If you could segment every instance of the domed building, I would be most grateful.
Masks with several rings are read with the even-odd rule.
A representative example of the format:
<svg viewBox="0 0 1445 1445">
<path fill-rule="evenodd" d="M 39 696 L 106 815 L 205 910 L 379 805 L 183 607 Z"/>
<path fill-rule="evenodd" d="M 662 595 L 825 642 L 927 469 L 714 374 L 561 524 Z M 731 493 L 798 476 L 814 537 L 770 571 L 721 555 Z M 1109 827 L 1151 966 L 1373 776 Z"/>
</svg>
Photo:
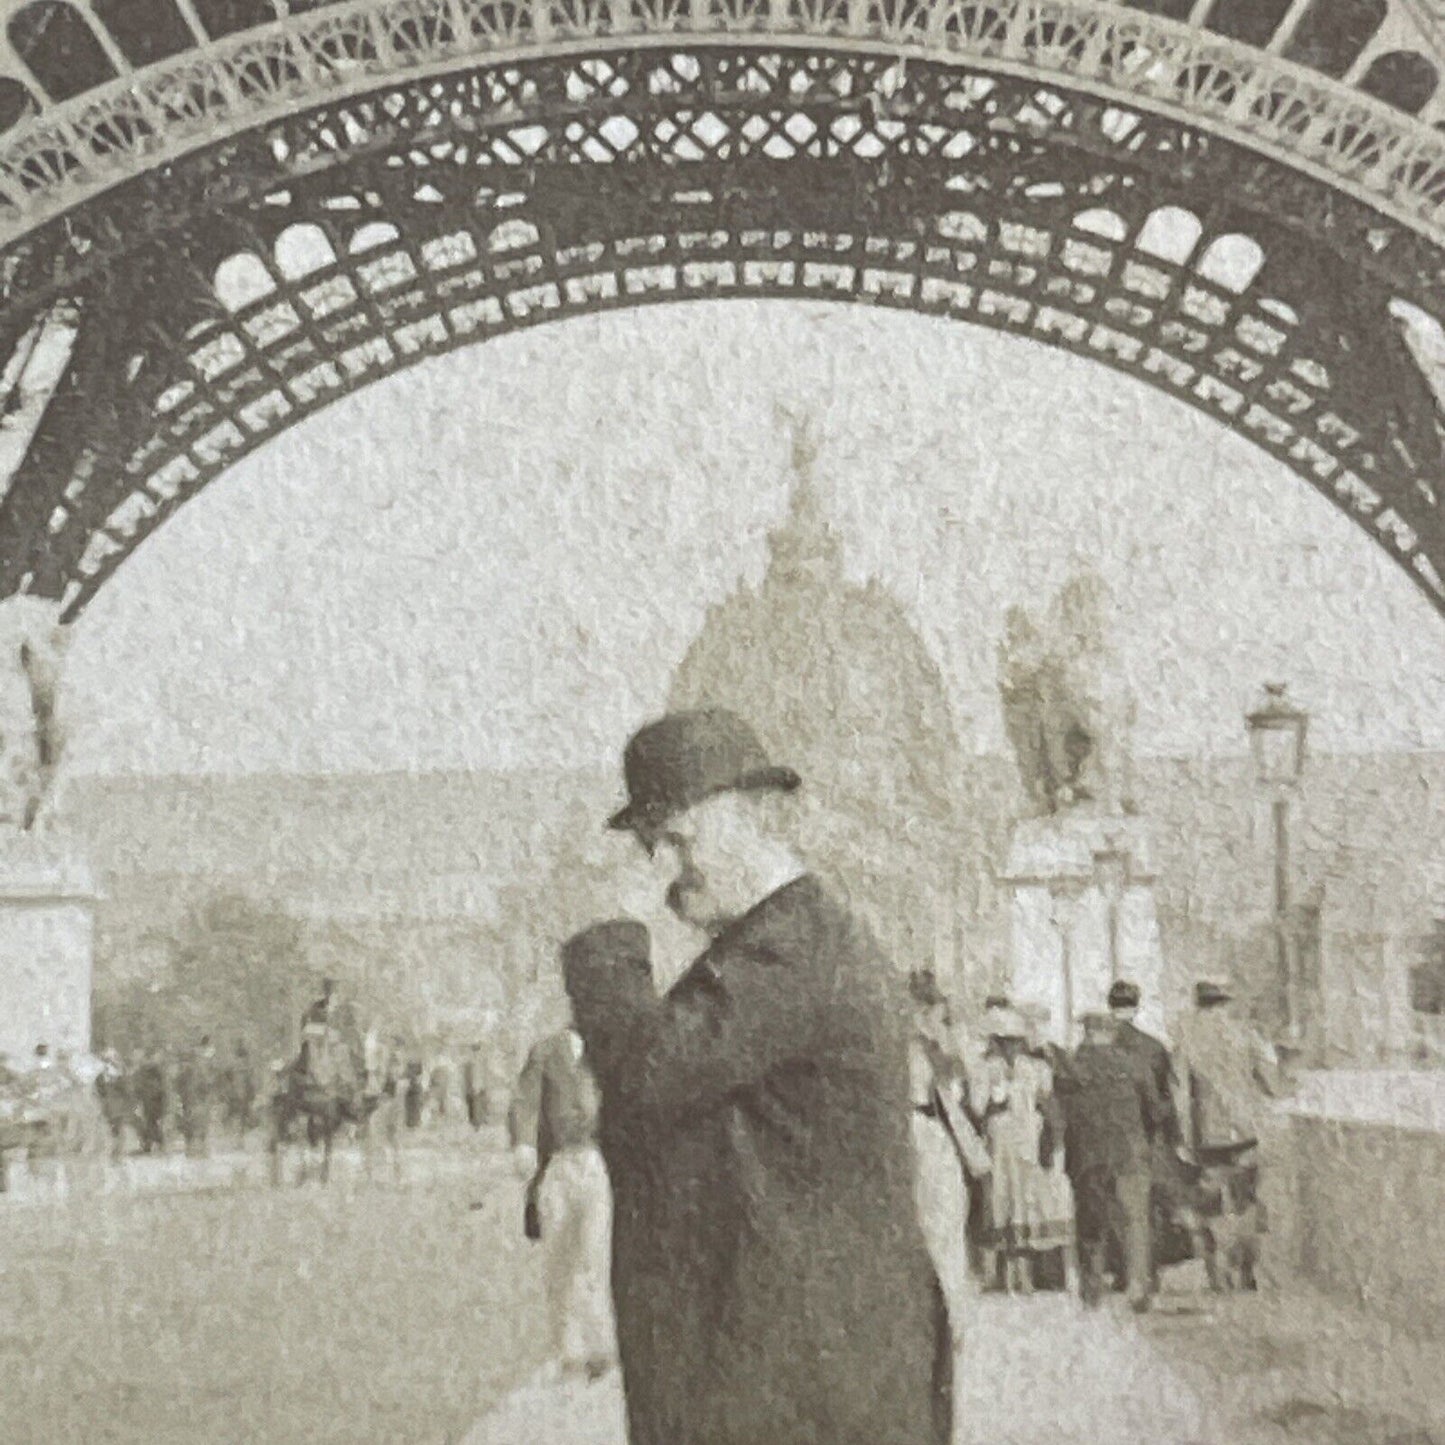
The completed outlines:
<svg viewBox="0 0 1445 1445">
<path fill-rule="evenodd" d="M 960 743 L 939 668 L 899 602 L 875 579 L 859 587 L 845 575 L 841 540 L 827 520 L 813 474 L 813 452 L 802 437 L 794 445 L 795 484 L 788 517 L 769 537 L 766 577 L 713 607 L 674 676 L 671 707 L 728 706 L 750 720 L 773 757 L 797 768 L 805 780 L 805 843 L 811 862 L 846 890 L 900 968 L 931 967 L 953 992 L 963 988 L 962 945 L 967 917 L 977 916 L 982 851 L 964 824 Z"/>
</svg>

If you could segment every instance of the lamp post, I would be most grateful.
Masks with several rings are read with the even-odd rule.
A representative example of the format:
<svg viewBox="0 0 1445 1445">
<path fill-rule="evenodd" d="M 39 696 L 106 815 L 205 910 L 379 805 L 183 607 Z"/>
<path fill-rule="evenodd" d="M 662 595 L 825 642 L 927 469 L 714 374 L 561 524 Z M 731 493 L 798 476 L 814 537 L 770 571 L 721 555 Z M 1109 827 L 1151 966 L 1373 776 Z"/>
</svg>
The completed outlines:
<svg viewBox="0 0 1445 1445">
<path fill-rule="evenodd" d="M 1283 992 L 1285 1034 L 1291 1044 L 1298 1044 L 1302 1031 L 1290 921 L 1290 880 L 1289 821 L 1290 799 L 1303 773 L 1308 715 L 1288 701 L 1285 684 L 1266 684 L 1262 702 L 1245 716 L 1259 782 L 1271 793 L 1274 846 L 1274 914 L 1278 976 Z"/>
</svg>

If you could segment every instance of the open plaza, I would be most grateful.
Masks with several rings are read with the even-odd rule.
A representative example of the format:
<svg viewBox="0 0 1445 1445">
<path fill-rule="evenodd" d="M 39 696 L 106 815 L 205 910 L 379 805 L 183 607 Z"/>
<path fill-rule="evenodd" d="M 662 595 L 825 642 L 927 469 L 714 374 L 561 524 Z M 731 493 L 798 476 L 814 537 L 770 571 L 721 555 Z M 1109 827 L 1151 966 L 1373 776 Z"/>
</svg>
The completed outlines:
<svg viewBox="0 0 1445 1445">
<path fill-rule="evenodd" d="M 343 1152 L 330 1184 L 270 1186 L 263 1156 L 229 1153 L 204 1161 L 136 1159 L 62 1202 L 20 1177 L 0 1208 L 0 1396 L 6 1445 L 276 1445 L 610 1445 L 616 1438 L 616 1379 L 589 1386 L 538 1382 L 547 1349 L 539 1260 L 519 1229 L 522 1187 L 510 1171 L 502 1139 L 496 1134 L 408 1148 L 401 1182 L 366 1177 L 361 1156 Z M 983 1296 L 966 1324 L 958 1445 L 1047 1445 L 1073 1438 L 1128 1445 L 1436 1445 L 1445 1438 L 1445 1388 L 1437 1364 L 1438 1341 L 1413 1340 L 1384 1320 L 1291 1277 L 1273 1294 L 1214 1297 L 1187 1265 L 1167 1279 L 1160 1309 L 1141 1321 L 1121 1309 L 1086 1316 L 1071 1298 Z"/>
</svg>

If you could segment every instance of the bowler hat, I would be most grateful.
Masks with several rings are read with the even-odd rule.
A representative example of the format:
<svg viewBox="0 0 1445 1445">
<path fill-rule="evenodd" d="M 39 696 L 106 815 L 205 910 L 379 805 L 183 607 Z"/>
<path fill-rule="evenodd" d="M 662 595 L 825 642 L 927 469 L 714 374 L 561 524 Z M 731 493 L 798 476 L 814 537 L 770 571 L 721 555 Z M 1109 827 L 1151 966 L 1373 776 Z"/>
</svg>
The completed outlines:
<svg viewBox="0 0 1445 1445">
<path fill-rule="evenodd" d="M 612 829 L 646 832 L 657 828 L 669 817 L 721 792 L 772 789 L 791 791 L 800 785 L 798 773 L 772 763 L 749 724 L 729 710 L 714 708 L 672 713 L 642 728 L 628 743 L 624 756 L 624 772 L 629 802 L 608 821 Z"/>
<path fill-rule="evenodd" d="M 1233 996 L 1226 986 L 1214 981 L 1199 981 L 1195 987 L 1195 998 L 1196 1006 L 1203 1008 L 1220 1005 L 1229 1002 Z"/>
<path fill-rule="evenodd" d="M 561 950 L 564 973 L 570 977 L 574 970 L 596 964 L 631 964 L 638 967 L 650 967 L 650 935 L 645 925 L 633 919 L 619 918 L 596 923 L 569 938 L 563 945 Z"/>
<path fill-rule="evenodd" d="M 1135 983 L 1119 979 L 1111 985 L 1107 997 L 1107 1003 L 1110 1008 L 1137 1008 L 1141 1000 L 1141 990 Z"/>
</svg>

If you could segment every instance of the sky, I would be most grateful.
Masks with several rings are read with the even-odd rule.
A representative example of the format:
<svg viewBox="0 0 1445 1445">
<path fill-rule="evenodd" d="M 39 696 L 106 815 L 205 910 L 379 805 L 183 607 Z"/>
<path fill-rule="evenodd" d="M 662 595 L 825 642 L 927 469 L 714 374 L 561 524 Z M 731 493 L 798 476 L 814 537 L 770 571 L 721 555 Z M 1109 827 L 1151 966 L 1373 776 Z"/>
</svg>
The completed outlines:
<svg viewBox="0 0 1445 1445">
<path fill-rule="evenodd" d="M 993 658 L 1006 606 L 1043 604 L 1072 568 L 1089 561 L 1106 577 L 1116 599 L 1115 636 L 1140 702 L 1139 750 L 1167 754 L 1240 752 L 1244 713 L 1264 681 L 1282 680 L 1312 715 L 1312 744 L 1327 751 L 1445 748 L 1445 626 L 1380 547 L 1293 473 L 1207 417 L 1099 364 L 942 318 L 800 302 L 733 301 L 679 305 L 575 319 L 472 346 L 367 387 L 276 438 L 191 500 L 118 570 L 76 624 L 66 680 L 76 774 L 613 767 L 628 734 L 663 706 L 671 673 L 712 604 L 763 572 L 766 535 L 787 510 L 790 413 L 807 417 L 818 443 L 817 483 L 856 582 L 875 576 L 900 598 L 945 673 L 966 746 L 985 753 L 1004 749 Z"/>
</svg>

